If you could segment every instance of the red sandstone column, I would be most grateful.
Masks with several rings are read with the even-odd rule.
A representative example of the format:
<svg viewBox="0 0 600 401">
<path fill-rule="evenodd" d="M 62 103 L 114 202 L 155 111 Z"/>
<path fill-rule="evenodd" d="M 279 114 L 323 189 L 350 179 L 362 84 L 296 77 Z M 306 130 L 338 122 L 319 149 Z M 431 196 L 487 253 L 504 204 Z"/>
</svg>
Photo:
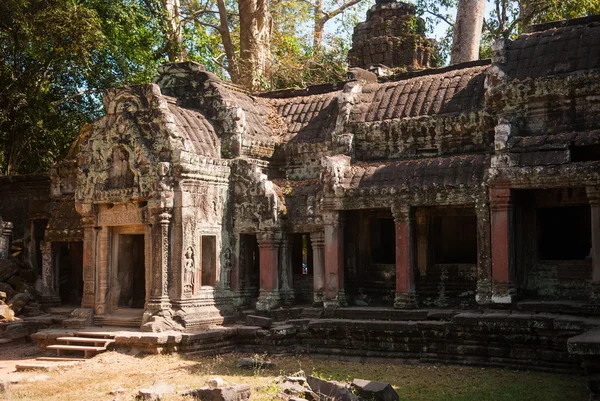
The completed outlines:
<svg viewBox="0 0 600 401">
<path fill-rule="evenodd" d="M 313 253 L 313 306 L 322 306 L 324 300 L 325 286 L 324 252 L 324 234 L 322 230 L 311 232 L 310 237 Z"/>
<path fill-rule="evenodd" d="M 109 287 L 109 264 L 111 247 L 110 246 L 110 233 L 108 227 L 99 227 L 97 230 L 98 243 L 95 260 L 97 263 L 97 280 L 96 287 L 97 289 L 95 303 L 95 313 L 98 315 L 102 315 L 110 312 Z"/>
<path fill-rule="evenodd" d="M 339 211 L 328 211 L 323 214 L 324 230 L 324 260 L 325 282 L 325 289 L 324 306 L 346 306 L 344 287 L 343 238 L 343 222 Z"/>
<path fill-rule="evenodd" d="M 281 235 L 274 233 L 259 233 L 258 236 L 260 272 L 260 294 L 256 306 L 257 310 L 270 310 L 279 306 L 280 302 L 280 297 L 278 289 L 279 251 L 281 240 Z"/>
<path fill-rule="evenodd" d="M 83 237 L 83 258 L 82 263 L 83 285 L 82 308 L 94 308 L 95 304 L 96 267 L 95 259 L 96 255 L 96 243 L 97 229 L 95 228 L 94 219 L 90 217 L 82 217 Z"/>
<path fill-rule="evenodd" d="M 592 236 L 591 241 L 592 271 L 592 284 L 600 284 L 600 188 L 596 187 L 587 187 L 587 194 L 591 211 L 591 232 Z"/>
<path fill-rule="evenodd" d="M 513 284 L 514 262 L 514 248 L 512 219 L 513 207 L 511 200 L 511 190 L 507 187 L 490 188 L 491 220 L 492 258 L 492 278 L 493 282 L 492 299 L 492 303 L 501 303 L 506 304 L 513 302 L 514 292 Z"/>
<path fill-rule="evenodd" d="M 415 288 L 414 267 L 414 257 L 413 253 L 414 243 L 413 217 L 409 206 L 403 207 L 395 208 L 393 212 L 395 219 L 396 251 L 396 293 L 394 305 L 395 308 L 407 308 L 416 307 L 417 301 Z"/>
</svg>

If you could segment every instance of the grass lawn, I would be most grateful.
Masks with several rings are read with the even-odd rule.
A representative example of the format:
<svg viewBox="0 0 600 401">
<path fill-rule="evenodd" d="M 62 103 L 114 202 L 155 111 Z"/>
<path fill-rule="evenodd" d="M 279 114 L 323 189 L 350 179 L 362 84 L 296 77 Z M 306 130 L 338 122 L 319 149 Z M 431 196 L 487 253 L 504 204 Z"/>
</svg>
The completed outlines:
<svg viewBox="0 0 600 401">
<path fill-rule="evenodd" d="M 235 361 L 240 355 L 191 359 L 178 355 L 161 355 L 135 356 L 112 352 L 107 352 L 79 365 L 55 371 L 27 373 L 18 380 L 4 396 L 6 400 L 78 400 L 133 400 L 138 389 L 151 386 L 155 380 L 162 380 L 176 385 L 178 392 L 199 387 L 215 376 L 222 377 L 226 382 L 250 384 L 252 391 L 252 400 L 272 401 L 279 390 L 273 379 L 281 374 L 290 374 L 302 369 L 308 374 L 314 373 L 323 378 L 344 381 L 359 378 L 390 382 L 398 392 L 402 401 L 583 401 L 589 398 L 584 377 L 486 368 L 474 368 L 455 366 L 419 366 L 377 363 L 354 363 L 331 361 L 326 359 L 305 357 L 282 357 L 270 358 L 278 365 L 276 370 L 241 370 L 234 367 Z M 116 396 L 109 393 L 121 388 L 124 392 Z M 172 396 L 166 400 L 185 400 L 180 396 Z"/>
</svg>

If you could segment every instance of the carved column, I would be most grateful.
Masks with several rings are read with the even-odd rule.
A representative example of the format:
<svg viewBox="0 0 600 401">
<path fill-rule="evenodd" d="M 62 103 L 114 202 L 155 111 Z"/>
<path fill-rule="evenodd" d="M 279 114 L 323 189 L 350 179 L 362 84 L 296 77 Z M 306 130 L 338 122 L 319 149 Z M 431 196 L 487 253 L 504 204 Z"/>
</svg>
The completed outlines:
<svg viewBox="0 0 600 401">
<path fill-rule="evenodd" d="M 276 233 L 258 233 L 258 237 L 260 269 L 260 294 L 256 305 L 256 309 L 266 311 L 273 309 L 279 306 L 281 301 L 278 287 L 279 251 L 281 243 L 281 236 Z"/>
<path fill-rule="evenodd" d="M 322 306 L 323 304 L 325 292 L 325 279 L 324 256 L 324 232 L 320 229 L 319 231 L 310 232 L 310 237 L 313 254 L 313 306 Z"/>
<path fill-rule="evenodd" d="M 591 235 L 592 233 L 591 244 L 592 270 L 592 283 L 596 288 L 600 286 L 600 187 L 587 187 L 587 194 L 590 206 L 591 214 Z M 598 291 L 594 291 L 595 295 L 593 297 L 595 301 L 600 301 Z"/>
<path fill-rule="evenodd" d="M 169 268 L 170 266 L 169 231 L 172 215 L 170 209 L 165 208 L 155 215 L 156 222 L 153 226 L 153 265 L 153 269 L 151 293 L 147 309 L 155 311 L 170 309 L 171 305 L 169 295 Z"/>
<path fill-rule="evenodd" d="M 491 222 L 492 266 L 492 277 L 493 281 L 492 290 L 492 302 L 495 303 L 507 304 L 512 303 L 515 293 L 514 286 L 514 248 L 513 215 L 513 207 L 510 188 L 506 187 L 490 188 Z"/>
<path fill-rule="evenodd" d="M 323 213 L 324 231 L 324 260 L 325 282 L 325 289 L 324 306 L 346 306 L 344 283 L 344 253 L 343 220 L 339 211 L 330 211 Z"/>
<path fill-rule="evenodd" d="M 491 302 L 492 290 L 492 276 L 491 253 L 491 237 L 490 214 L 490 207 L 486 200 L 476 204 L 477 228 L 477 280 L 476 301 L 480 304 L 488 304 Z"/>
<path fill-rule="evenodd" d="M 0 259 L 7 259 L 10 255 L 10 245 L 12 233 L 13 225 L 11 222 L 3 222 L 0 219 L 0 227 L 1 231 L 0 236 Z"/>
<path fill-rule="evenodd" d="M 111 249 L 109 241 L 110 241 L 110 232 L 108 227 L 99 227 L 97 234 L 97 247 L 96 251 L 97 269 L 97 278 L 96 289 L 97 287 L 95 306 L 95 314 L 102 315 L 109 311 L 110 307 L 109 286 L 109 273 L 110 253 Z"/>
<path fill-rule="evenodd" d="M 396 290 L 394 307 L 403 309 L 416 307 L 417 303 L 417 299 L 415 285 L 415 258 L 413 253 L 415 240 L 414 229 L 414 219 L 409 206 L 394 207 L 392 211 L 395 219 L 396 265 Z"/>
<path fill-rule="evenodd" d="M 96 268 L 96 246 L 97 230 L 94 224 L 94 219 L 89 217 L 82 218 L 83 236 L 83 259 L 82 263 L 83 285 L 82 308 L 94 308 L 95 304 Z"/>
<path fill-rule="evenodd" d="M 291 234 L 283 234 L 279 253 L 280 259 L 279 265 L 280 267 L 281 287 L 279 291 L 282 302 L 285 305 L 293 305 L 295 298 L 294 293 L 293 280 L 292 257 L 292 238 Z"/>
</svg>

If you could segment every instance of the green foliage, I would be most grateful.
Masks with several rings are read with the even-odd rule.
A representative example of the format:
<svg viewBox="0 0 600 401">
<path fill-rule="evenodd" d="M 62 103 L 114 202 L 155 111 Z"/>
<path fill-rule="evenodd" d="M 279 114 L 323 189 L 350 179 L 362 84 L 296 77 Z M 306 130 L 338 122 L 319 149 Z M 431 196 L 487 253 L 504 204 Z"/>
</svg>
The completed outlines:
<svg viewBox="0 0 600 401">
<path fill-rule="evenodd" d="M 104 40 L 98 16 L 95 11 L 73 1 L 61 0 L 38 2 L 23 0 L 6 0 L 0 3 L 0 144 L 1 148 L 0 169 L 6 172 L 31 171 L 46 167 L 73 138 L 68 132 L 81 122 L 79 114 L 72 115 L 74 108 L 64 100 L 75 94 L 84 83 L 77 72 L 91 67 L 93 63 L 93 50 L 101 45 Z M 27 154 L 26 163 L 18 163 L 23 159 L 22 154 Z"/>
</svg>

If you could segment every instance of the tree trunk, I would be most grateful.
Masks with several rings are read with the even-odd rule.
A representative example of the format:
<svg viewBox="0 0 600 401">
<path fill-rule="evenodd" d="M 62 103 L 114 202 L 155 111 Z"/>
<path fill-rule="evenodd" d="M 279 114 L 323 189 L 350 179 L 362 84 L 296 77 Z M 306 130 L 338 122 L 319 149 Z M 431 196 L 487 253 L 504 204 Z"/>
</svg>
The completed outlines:
<svg viewBox="0 0 600 401">
<path fill-rule="evenodd" d="M 269 8 L 269 0 L 239 0 L 240 36 L 239 77 L 239 84 L 250 90 L 256 90 L 262 87 L 262 83 L 269 78 L 270 60 L 271 18 Z"/>
<path fill-rule="evenodd" d="M 229 74 L 232 82 L 239 83 L 239 70 L 234 47 L 229 28 L 226 6 L 224 0 L 217 0 L 217 4 L 220 22 L 219 29 L 227 60 L 227 71 Z"/>
<path fill-rule="evenodd" d="M 314 51 L 318 51 L 321 45 L 323 36 L 324 26 L 327 21 L 323 12 L 323 0 L 316 0 L 314 3 L 315 6 L 313 12 L 314 25 L 313 40 L 313 47 Z"/>
<path fill-rule="evenodd" d="M 453 42 L 451 52 L 451 60 L 450 64 L 455 64 L 479 59 L 479 50 L 484 16 L 485 0 L 459 0 L 457 12 L 456 22 L 454 26 Z"/>
<path fill-rule="evenodd" d="M 187 53 L 184 47 L 180 14 L 180 0 L 162 0 L 165 12 L 167 36 L 166 50 L 170 62 L 176 62 L 185 60 L 187 57 Z"/>
</svg>

